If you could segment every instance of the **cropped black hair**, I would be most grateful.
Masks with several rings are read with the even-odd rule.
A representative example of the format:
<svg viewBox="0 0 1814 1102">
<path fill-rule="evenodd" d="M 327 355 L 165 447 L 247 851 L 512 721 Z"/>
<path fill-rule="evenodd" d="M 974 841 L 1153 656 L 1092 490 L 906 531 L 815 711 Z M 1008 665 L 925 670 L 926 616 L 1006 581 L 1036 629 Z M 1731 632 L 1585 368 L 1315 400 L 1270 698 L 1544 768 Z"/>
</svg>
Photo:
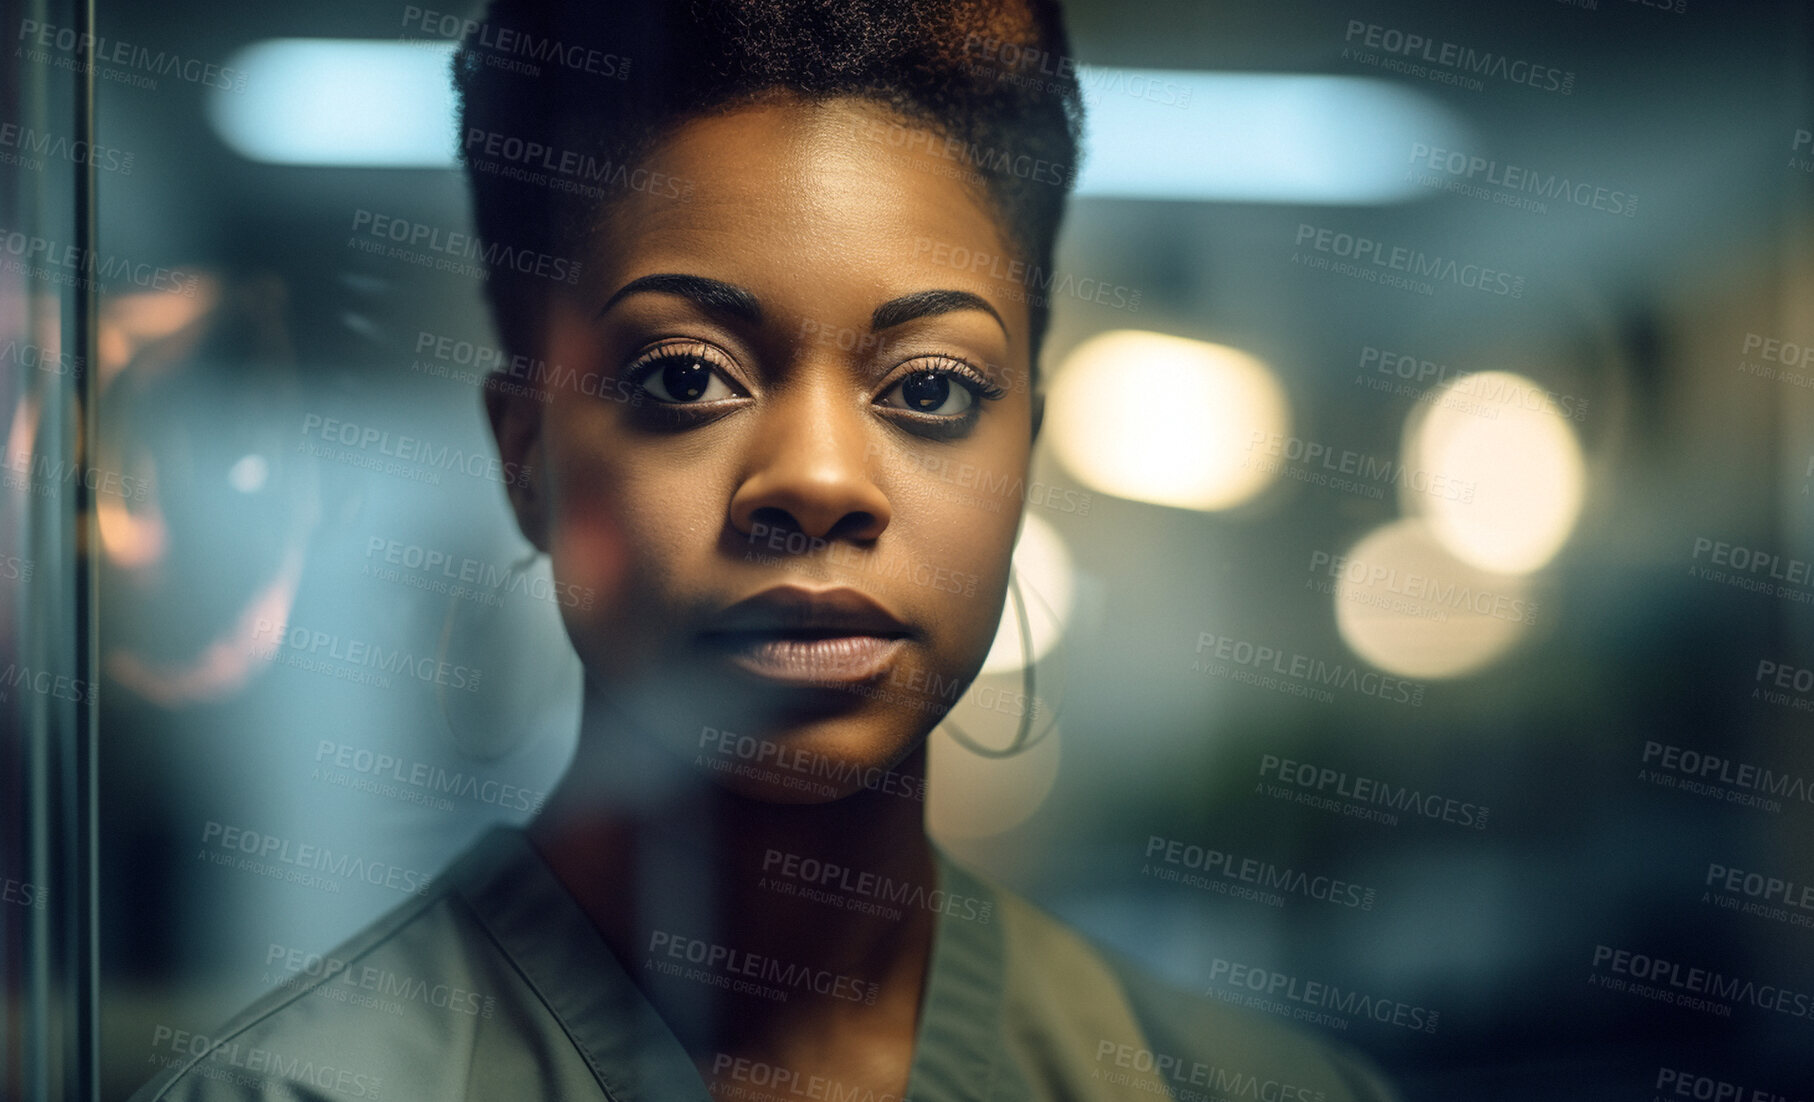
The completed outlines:
<svg viewBox="0 0 1814 1102">
<path fill-rule="evenodd" d="M 1050 313 L 1043 295 L 1066 199 L 1076 175 L 1083 115 L 1082 96 L 1055 0 L 494 0 L 482 21 L 468 24 L 453 66 L 460 102 L 460 142 L 489 274 L 487 290 L 501 338 L 515 352 L 538 347 L 539 305 L 568 266 L 579 244 L 590 241 L 602 206 L 634 189 L 680 197 L 680 183 L 638 172 L 638 162 L 677 124 L 785 92 L 814 102 L 852 95 L 886 106 L 908 123 L 937 135 L 958 179 L 966 180 L 990 206 L 1024 269 L 1035 359 Z"/>
</svg>

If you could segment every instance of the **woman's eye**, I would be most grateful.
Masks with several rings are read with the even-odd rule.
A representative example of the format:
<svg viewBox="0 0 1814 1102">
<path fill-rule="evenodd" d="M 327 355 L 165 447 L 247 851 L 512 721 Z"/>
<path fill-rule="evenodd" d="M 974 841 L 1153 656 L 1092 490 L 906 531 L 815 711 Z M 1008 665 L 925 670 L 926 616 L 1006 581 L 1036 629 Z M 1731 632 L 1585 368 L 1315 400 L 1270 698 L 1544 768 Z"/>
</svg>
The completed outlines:
<svg viewBox="0 0 1814 1102">
<path fill-rule="evenodd" d="M 711 361 L 700 354 L 691 352 L 669 352 L 648 359 L 638 365 L 635 372 L 643 389 L 658 401 L 671 404 L 704 403 L 737 396 Z"/>
<path fill-rule="evenodd" d="M 941 416 L 956 416 L 967 412 L 975 402 L 976 396 L 970 387 L 959 381 L 949 372 L 919 371 L 905 377 L 884 396 L 883 404 L 920 413 Z"/>
</svg>

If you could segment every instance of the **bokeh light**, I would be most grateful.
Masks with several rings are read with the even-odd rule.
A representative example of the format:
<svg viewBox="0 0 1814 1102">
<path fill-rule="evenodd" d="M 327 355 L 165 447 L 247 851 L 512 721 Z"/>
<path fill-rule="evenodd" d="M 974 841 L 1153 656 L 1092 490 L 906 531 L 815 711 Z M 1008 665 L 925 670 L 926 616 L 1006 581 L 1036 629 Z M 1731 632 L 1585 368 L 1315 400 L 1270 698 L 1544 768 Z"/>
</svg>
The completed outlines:
<svg viewBox="0 0 1814 1102">
<path fill-rule="evenodd" d="M 1585 466 L 1577 436 L 1552 397 L 1530 379 L 1513 373 L 1493 371 L 1466 375 L 1448 383 L 1408 421 L 1405 436 L 1405 466 L 1409 472 L 1439 475 L 1465 492 L 1453 494 L 1421 493 L 1411 487 L 1416 477 L 1407 477 L 1403 494 L 1407 509 L 1427 517 L 1434 537 L 1455 556 L 1482 569 L 1506 574 L 1537 571 L 1552 559 L 1567 540 L 1581 511 L 1586 489 Z"/>
<path fill-rule="evenodd" d="M 1508 652 L 1528 632 L 1539 611 L 1526 576 L 1488 572 L 1451 554 L 1425 521 L 1413 518 L 1394 522 L 1370 532 L 1342 556 L 1320 566 L 1334 578 L 1334 612 L 1341 637 L 1356 654 L 1385 671 L 1412 678 L 1439 679 L 1457 677 L 1480 670 Z"/>
<path fill-rule="evenodd" d="M 1147 331 L 1117 330 L 1095 336 L 1077 347 L 1057 371 L 1048 399 L 1047 430 L 1058 459 L 1081 483 L 1102 492 L 1137 501 L 1198 510 L 1228 509 L 1254 498 L 1276 474 L 1255 464 L 1249 446 L 1256 433 L 1285 433 L 1289 425 L 1289 403 L 1273 372 L 1260 359 L 1230 347 Z"/>
<path fill-rule="evenodd" d="M 1035 661 L 1049 652 L 1064 631 L 1074 605 L 1075 579 L 1071 556 L 1057 531 L 1041 518 L 1030 513 L 1025 516 L 1013 555 L 1014 570 L 1026 609 L 1031 638 L 1031 647 L 1023 647 L 1017 612 L 1012 594 L 1005 600 L 1001 621 L 994 641 L 982 667 L 983 674 L 1017 671 L 1023 667 L 1029 650 Z"/>
<path fill-rule="evenodd" d="M 1035 720 L 1035 734 L 1021 750 L 1003 757 L 987 757 L 968 750 L 941 726 L 929 738 L 926 808 L 928 830 L 937 839 L 988 837 L 1008 831 L 1031 817 L 1051 793 L 1061 762 L 1061 730 Z M 974 687 L 953 715 L 968 734 L 989 746 L 1005 749 L 1011 742 L 1011 732 L 996 738 L 976 735 L 977 727 L 1012 729 L 1018 721 L 1006 715 L 995 715 L 985 722 L 976 718 L 988 714 L 970 699 L 979 696 Z"/>
</svg>

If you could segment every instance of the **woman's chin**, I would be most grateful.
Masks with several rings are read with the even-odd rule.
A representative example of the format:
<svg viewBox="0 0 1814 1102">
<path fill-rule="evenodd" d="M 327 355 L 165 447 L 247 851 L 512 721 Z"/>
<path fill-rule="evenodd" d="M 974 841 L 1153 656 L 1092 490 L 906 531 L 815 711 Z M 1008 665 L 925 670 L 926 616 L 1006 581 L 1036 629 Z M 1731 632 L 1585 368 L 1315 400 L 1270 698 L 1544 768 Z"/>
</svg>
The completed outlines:
<svg viewBox="0 0 1814 1102">
<path fill-rule="evenodd" d="M 856 714 L 795 718 L 783 726 L 737 728 L 704 726 L 694 746 L 687 747 L 694 768 L 717 786 L 747 798 L 776 804 L 810 804 L 831 803 L 862 795 L 923 800 L 924 782 L 918 771 L 908 772 L 895 768 L 924 740 L 925 732 L 904 725 L 898 717 Z"/>
</svg>

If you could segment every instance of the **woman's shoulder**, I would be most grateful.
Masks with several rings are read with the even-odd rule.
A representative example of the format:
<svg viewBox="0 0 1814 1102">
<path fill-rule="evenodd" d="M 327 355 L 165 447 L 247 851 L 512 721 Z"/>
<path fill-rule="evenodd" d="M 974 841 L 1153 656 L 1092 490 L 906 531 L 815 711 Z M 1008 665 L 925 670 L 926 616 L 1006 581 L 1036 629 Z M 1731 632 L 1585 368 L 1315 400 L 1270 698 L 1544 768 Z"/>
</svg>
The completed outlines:
<svg viewBox="0 0 1814 1102">
<path fill-rule="evenodd" d="M 1367 1059 L 1343 1045 L 1314 1036 L 1294 1026 L 1173 987 L 1126 957 L 1098 945 L 1012 891 L 978 877 L 979 890 L 992 891 L 1002 937 L 1003 1031 L 1017 1063 L 1059 1083 L 1122 1087 L 1126 1092 L 1097 1090 L 1107 1097 L 1168 1095 L 1181 1101 L 1249 1098 L 1271 1102 L 1372 1102 L 1396 1097 Z"/>
<path fill-rule="evenodd" d="M 468 851 L 422 896 L 397 907 L 331 951 L 274 962 L 287 977 L 220 1028 L 207 1034 L 170 1030 L 160 1054 L 165 1070 L 133 1096 L 133 1102 L 192 1102 L 232 1098 L 466 1098 L 477 1070 L 513 1086 L 499 1097 L 599 1097 L 594 1078 L 577 1056 L 537 1042 L 562 1031 L 543 999 L 495 943 L 490 924 L 472 905 L 472 892 L 498 871 L 502 848 L 494 836 Z M 535 1093 L 540 1080 L 548 1093 Z"/>
</svg>

